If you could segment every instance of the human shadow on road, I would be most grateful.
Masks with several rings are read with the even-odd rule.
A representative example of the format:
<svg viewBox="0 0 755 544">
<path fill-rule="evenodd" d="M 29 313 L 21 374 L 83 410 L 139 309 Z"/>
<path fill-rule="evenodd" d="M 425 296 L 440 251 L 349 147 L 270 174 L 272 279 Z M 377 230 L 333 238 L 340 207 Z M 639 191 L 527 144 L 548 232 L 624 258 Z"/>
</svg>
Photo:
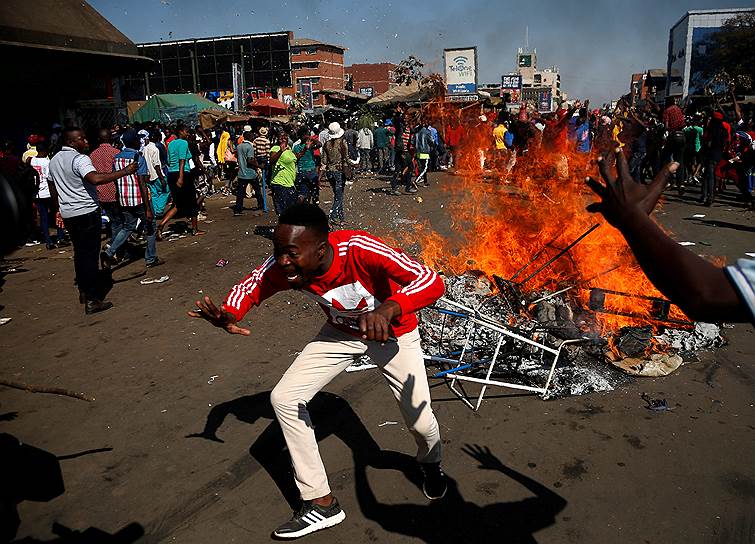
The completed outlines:
<svg viewBox="0 0 755 544">
<path fill-rule="evenodd" d="M 251 455 L 272 478 L 291 507 L 295 509 L 301 503 L 299 491 L 295 484 L 290 459 L 282 432 L 270 403 L 270 391 L 242 397 L 216 405 L 209 412 L 202 432 L 188 435 L 218 442 L 224 441 L 216 435 L 227 416 L 232 415 L 242 422 L 253 424 L 260 419 L 267 419 L 272 421 L 260 434 L 249 449 Z M 389 455 L 380 457 L 381 449 L 347 401 L 339 396 L 328 392 L 320 392 L 306 405 L 318 443 L 333 434 L 352 450 L 355 459 L 371 466 L 377 466 L 376 459 L 384 463 L 392 457 Z"/>
<path fill-rule="evenodd" d="M 63 494 L 65 490 L 59 459 L 74 457 L 72 456 L 56 457 L 54 454 L 21 442 L 10 434 L 0 433 L 0 543 L 10 542 L 15 538 L 21 523 L 17 506 L 24 501 L 48 502 Z M 59 537 L 52 540 L 40 540 L 30 537 L 14 540 L 14 544 L 61 543 L 74 544 L 130 544 L 140 539 L 144 533 L 142 526 L 132 522 L 113 535 L 94 527 L 81 531 L 71 529 L 54 522 L 52 532 Z"/>
<path fill-rule="evenodd" d="M 379 523 L 384 530 L 421 539 L 426 543 L 477 542 L 536 543 L 534 533 L 555 523 L 557 514 L 568 504 L 565 499 L 531 478 L 505 465 L 486 447 L 467 445 L 462 450 L 478 462 L 480 469 L 497 471 L 522 485 L 536 496 L 521 501 L 491 504 L 480 506 L 466 500 L 462 496 L 455 480 L 449 477 L 448 491 L 443 499 L 423 504 L 388 504 L 379 502 L 368 481 L 367 465 L 356 459 L 355 480 L 358 503 L 365 517 Z M 389 468 L 409 467 L 414 459 L 391 452 L 391 458 L 388 462 L 373 461 L 373 465 Z"/>
</svg>

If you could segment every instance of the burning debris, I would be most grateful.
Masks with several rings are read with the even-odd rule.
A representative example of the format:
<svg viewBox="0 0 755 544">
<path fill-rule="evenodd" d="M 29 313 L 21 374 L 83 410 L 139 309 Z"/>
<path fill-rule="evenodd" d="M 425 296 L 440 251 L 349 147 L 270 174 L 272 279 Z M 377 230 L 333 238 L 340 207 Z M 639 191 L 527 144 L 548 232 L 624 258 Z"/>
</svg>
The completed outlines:
<svg viewBox="0 0 755 544">
<path fill-rule="evenodd" d="M 631 376 L 661 376 L 674 371 L 697 350 L 721 346 L 723 342 L 717 326 L 699 323 L 686 329 L 667 328 L 658 336 L 656 331 L 660 324 L 626 327 L 602 337 L 594 309 L 582 307 L 578 298 L 570 297 L 571 288 L 563 288 L 553 292 L 541 289 L 523 293 L 520 285 L 497 277 L 492 281 L 480 271 L 471 271 L 465 274 L 446 278 L 446 295 L 436 306 L 420 311 L 420 333 L 428 367 L 434 370 L 432 377 L 446 379 L 454 392 L 473 409 L 478 409 L 486 387 L 494 385 L 535 392 L 547 399 L 612 390 L 631 381 Z M 467 382 L 483 385 L 475 406 L 471 403 L 464 387 Z"/>
</svg>

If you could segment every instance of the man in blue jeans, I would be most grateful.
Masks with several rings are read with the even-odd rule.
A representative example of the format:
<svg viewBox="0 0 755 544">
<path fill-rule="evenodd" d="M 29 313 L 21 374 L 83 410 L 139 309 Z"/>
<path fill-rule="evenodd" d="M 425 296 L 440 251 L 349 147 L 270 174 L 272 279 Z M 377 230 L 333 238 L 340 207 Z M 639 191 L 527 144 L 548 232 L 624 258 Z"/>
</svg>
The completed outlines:
<svg viewBox="0 0 755 544">
<path fill-rule="evenodd" d="M 321 157 L 321 176 L 324 172 L 334 192 L 333 205 L 330 214 L 330 222 L 332 227 L 342 227 L 344 223 L 344 212 L 343 205 L 344 199 L 345 171 L 348 166 L 348 152 L 347 145 L 343 139 L 344 131 L 338 122 L 332 122 L 328 127 L 328 141 L 322 146 Z"/>
<path fill-rule="evenodd" d="M 138 135 L 134 129 L 129 129 L 121 136 L 125 148 L 113 158 L 113 172 L 123 169 L 131 163 L 137 162 L 137 173 L 124 176 L 116 181 L 116 191 L 121 214 L 120 229 L 113 232 L 113 240 L 109 247 L 101 253 L 100 257 L 103 267 L 108 268 L 112 266 L 117 251 L 137 228 L 139 221 L 144 225 L 144 232 L 147 242 L 145 254 L 146 267 L 150 268 L 164 264 L 156 255 L 156 230 L 153 211 L 149 193 L 146 187 L 149 175 L 146 161 L 142 154 L 137 151 L 139 144 Z"/>
</svg>

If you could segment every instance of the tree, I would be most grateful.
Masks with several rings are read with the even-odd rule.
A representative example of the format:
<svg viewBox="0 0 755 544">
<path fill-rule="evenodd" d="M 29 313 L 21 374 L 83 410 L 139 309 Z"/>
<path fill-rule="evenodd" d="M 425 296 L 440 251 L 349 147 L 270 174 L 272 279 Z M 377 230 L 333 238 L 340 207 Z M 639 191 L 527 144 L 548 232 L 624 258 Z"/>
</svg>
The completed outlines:
<svg viewBox="0 0 755 544">
<path fill-rule="evenodd" d="M 413 81 L 419 81 L 423 78 L 421 70 L 424 65 L 419 59 L 412 55 L 411 55 L 400 62 L 396 69 L 394 70 L 395 80 L 398 85 L 407 85 Z"/>
<path fill-rule="evenodd" d="M 736 16 L 724 22 L 720 31 L 714 34 L 711 41 L 712 48 L 711 55 L 713 63 L 718 69 L 718 76 L 721 81 L 727 83 L 730 89 L 742 93 L 753 89 L 753 76 L 755 72 L 755 13 L 750 12 Z"/>
</svg>

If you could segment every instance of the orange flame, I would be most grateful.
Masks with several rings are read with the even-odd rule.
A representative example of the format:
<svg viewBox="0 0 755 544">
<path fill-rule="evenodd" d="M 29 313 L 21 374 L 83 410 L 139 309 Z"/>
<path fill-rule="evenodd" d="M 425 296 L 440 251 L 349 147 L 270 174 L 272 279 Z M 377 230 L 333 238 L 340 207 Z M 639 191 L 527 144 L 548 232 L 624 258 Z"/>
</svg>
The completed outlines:
<svg viewBox="0 0 755 544">
<path fill-rule="evenodd" d="M 591 286 L 619 292 L 663 298 L 643 273 L 621 234 L 600 217 L 586 212 L 584 207 L 595 199 L 583 181 L 588 173 L 595 175 L 594 156 L 568 150 L 564 152 L 548 151 L 537 145 L 531 145 L 528 154 L 517 158 L 516 167 L 508 174 L 506 170 L 506 152 L 502 153 L 495 170 L 487 172 L 481 166 L 481 153 L 485 154 L 487 166 L 495 163 L 497 150 L 491 149 L 493 124 L 480 124 L 476 117 L 468 125 L 467 133 L 457 151 L 458 176 L 443 186 L 448 195 L 452 235 L 443 236 L 426 224 L 412 232 L 412 237 L 418 237 L 424 263 L 448 274 L 460 274 L 472 268 L 508 279 L 538 256 L 514 281 L 520 281 L 598 222 L 600 226 L 569 251 L 523 285 L 525 292 L 540 289 L 554 290 L 568 286 L 576 286 L 565 294 L 582 308 L 588 308 Z M 624 326 L 646 324 L 655 322 L 650 301 L 631 297 L 606 297 L 606 310 L 638 317 L 599 312 L 596 317 L 601 334 Z M 670 319 L 689 321 L 677 307 L 671 306 Z"/>
</svg>

